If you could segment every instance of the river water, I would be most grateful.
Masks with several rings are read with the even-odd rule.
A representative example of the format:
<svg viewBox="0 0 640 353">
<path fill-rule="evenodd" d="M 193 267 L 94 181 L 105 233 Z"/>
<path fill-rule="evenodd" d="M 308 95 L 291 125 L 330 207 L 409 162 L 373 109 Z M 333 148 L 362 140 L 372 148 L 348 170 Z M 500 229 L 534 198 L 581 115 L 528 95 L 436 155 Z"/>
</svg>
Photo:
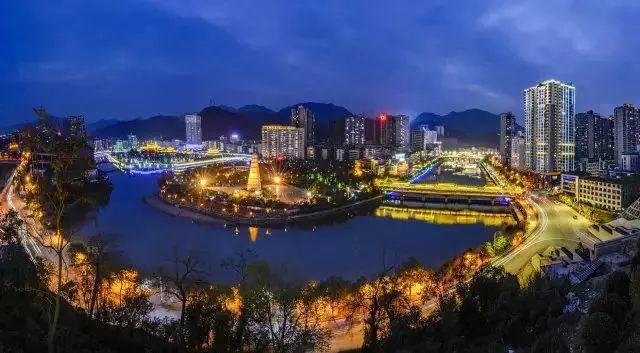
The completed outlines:
<svg viewBox="0 0 640 353">
<path fill-rule="evenodd" d="M 209 280 L 228 283 L 236 279 L 231 271 L 223 267 L 221 263 L 240 252 L 251 251 L 253 259 L 266 261 L 271 267 L 291 278 L 321 280 L 333 275 L 353 280 L 361 276 L 372 276 L 379 272 L 385 264 L 399 264 L 411 256 L 415 257 L 427 266 L 436 267 L 467 249 L 479 246 L 491 237 L 498 227 L 488 222 L 457 224 L 451 221 L 436 223 L 422 220 L 376 217 L 374 213 L 356 216 L 339 223 L 320 225 L 308 228 L 292 227 L 285 229 L 263 229 L 192 223 L 190 219 L 171 216 L 146 204 L 143 198 L 154 194 L 157 188 L 157 176 L 151 175 L 132 177 L 118 172 L 109 174 L 114 187 L 109 204 L 98 211 L 96 217 L 85 224 L 79 232 L 80 238 L 100 234 L 108 235 L 114 241 L 124 263 L 150 275 L 159 273 L 161 268 L 170 269 L 173 251 L 182 253 L 193 252 L 203 263 Z"/>
</svg>

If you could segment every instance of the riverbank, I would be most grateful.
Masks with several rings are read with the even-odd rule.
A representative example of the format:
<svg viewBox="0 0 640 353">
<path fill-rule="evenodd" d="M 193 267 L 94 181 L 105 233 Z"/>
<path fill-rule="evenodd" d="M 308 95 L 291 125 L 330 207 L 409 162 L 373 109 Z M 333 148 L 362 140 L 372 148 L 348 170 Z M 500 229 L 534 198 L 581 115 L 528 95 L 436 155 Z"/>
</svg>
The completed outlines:
<svg viewBox="0 0 640 353">
<path fill-rule="evenodd" d="M 216 217 L 202 213 L 190 207 L 177 206 L 167 202 L 156 195 L 144 197 L 145 203 L 163 212 L 176 217 L 183 217 L 188 218 L 197 223 L 210 224 L 226 224 L 256 226 L 280 226 L 288 224 L 299 223 L 323 219 L 334 215 L 341 214 L 361 208 L 370 206 L 382 200 L 383 195 L 379 195 L 372 198 L 325 210 L 303 214 L 293 215 L 282 217 L 254 217 L 250 218 L 244 217 Z"/>
</svg>

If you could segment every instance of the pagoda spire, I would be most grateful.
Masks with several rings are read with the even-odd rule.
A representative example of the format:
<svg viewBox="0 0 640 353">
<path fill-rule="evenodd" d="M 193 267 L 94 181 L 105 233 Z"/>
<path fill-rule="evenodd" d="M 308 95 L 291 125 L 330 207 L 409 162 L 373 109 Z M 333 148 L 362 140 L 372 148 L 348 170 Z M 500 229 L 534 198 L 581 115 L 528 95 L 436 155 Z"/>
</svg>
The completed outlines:
<svg viewBox="0 0 640 353">
<path fill-rule="evenodd" d="M 247 185 L 247 191 L 251 191 L 255 192 L 256 191 L 261 192 L 261 181 L 259 167 L 259 157 L 257 153 L 252 154 L 248 180 Z"/>
</svg>

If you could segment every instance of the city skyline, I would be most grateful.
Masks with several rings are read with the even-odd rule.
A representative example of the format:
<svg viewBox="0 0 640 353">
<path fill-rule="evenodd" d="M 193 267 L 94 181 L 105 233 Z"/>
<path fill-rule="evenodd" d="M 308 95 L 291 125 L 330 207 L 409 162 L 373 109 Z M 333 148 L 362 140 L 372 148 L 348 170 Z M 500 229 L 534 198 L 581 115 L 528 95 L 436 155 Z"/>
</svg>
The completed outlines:
<svg viewBox="0 0 640 353">
<path fill-rule="evenodd" d="M 254 103 L 274 108 L 301 101 L 331 102 L 370 114 L 383 111 L 413 115 L 426 111 L 441 113 L 475 107 L 498 113 L 511 110 L 521 118 L 520 96 L 526 84 L 555 78 L 583 88 L 575 111 L 592 110 L 606 114 L 622 103 L 640 101 L 635 88 L 633 48 L 640 43 L 627 33 L 636 33 L 636 22 L 623 20 L 638 13 L 629 1 L 606 4 L 561 2 L 551 14 L 536 2 L 529 1 L 513 4 L 497 1 L 456 7 L 437 2 L 426 6 L 369 6 L 365 3 L 286 4 L 274 7 L 249 26 L 242 25 L 260 7 L 249 3 L 215 4 L 199 2 L 139 1 L 116 4 L 106 9 L 101 4 L 78 4 L 73 1 L 63 4 L 33 2 L 14 4 L 1 12 L 3 55 L 0 64 L 0 85 L 5 93 L 0 99 L 0 115 L 8 125 L 30 117 L 30 108 L 43 105 L 52 111 L 85 115 L 90 122 L 105 118 L 127 119 L 160 113 L 177 115 L 212 103 L 236 106 Z M 557 34 L 553 25 L 560 17 L 567 30 Z M 535 54 L 543 49 L 550 56 L 544 61 Z M 280 21 L 285 18 L 298 18 L 294 21 Z M 473 56 L 463 47 L 473 48 Z M 23 33 L 15 38 L 8 33 Z"/>
</svg>

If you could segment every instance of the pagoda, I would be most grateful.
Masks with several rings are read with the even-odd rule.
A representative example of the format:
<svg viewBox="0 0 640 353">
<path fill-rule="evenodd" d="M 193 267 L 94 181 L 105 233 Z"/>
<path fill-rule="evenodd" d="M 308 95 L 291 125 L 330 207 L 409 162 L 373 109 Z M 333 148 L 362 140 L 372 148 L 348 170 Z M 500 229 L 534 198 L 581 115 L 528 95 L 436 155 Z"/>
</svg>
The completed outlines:
<svg viewBox="0 0 640 353">
<path fill-rule="evenodd" d="M 261 192 L 261 183 L 259 167 L 259 157 L 257 153 L 252 154 L 248 180 L 247 185 L 247 191 L 254 192 Z"/>
</svg>

